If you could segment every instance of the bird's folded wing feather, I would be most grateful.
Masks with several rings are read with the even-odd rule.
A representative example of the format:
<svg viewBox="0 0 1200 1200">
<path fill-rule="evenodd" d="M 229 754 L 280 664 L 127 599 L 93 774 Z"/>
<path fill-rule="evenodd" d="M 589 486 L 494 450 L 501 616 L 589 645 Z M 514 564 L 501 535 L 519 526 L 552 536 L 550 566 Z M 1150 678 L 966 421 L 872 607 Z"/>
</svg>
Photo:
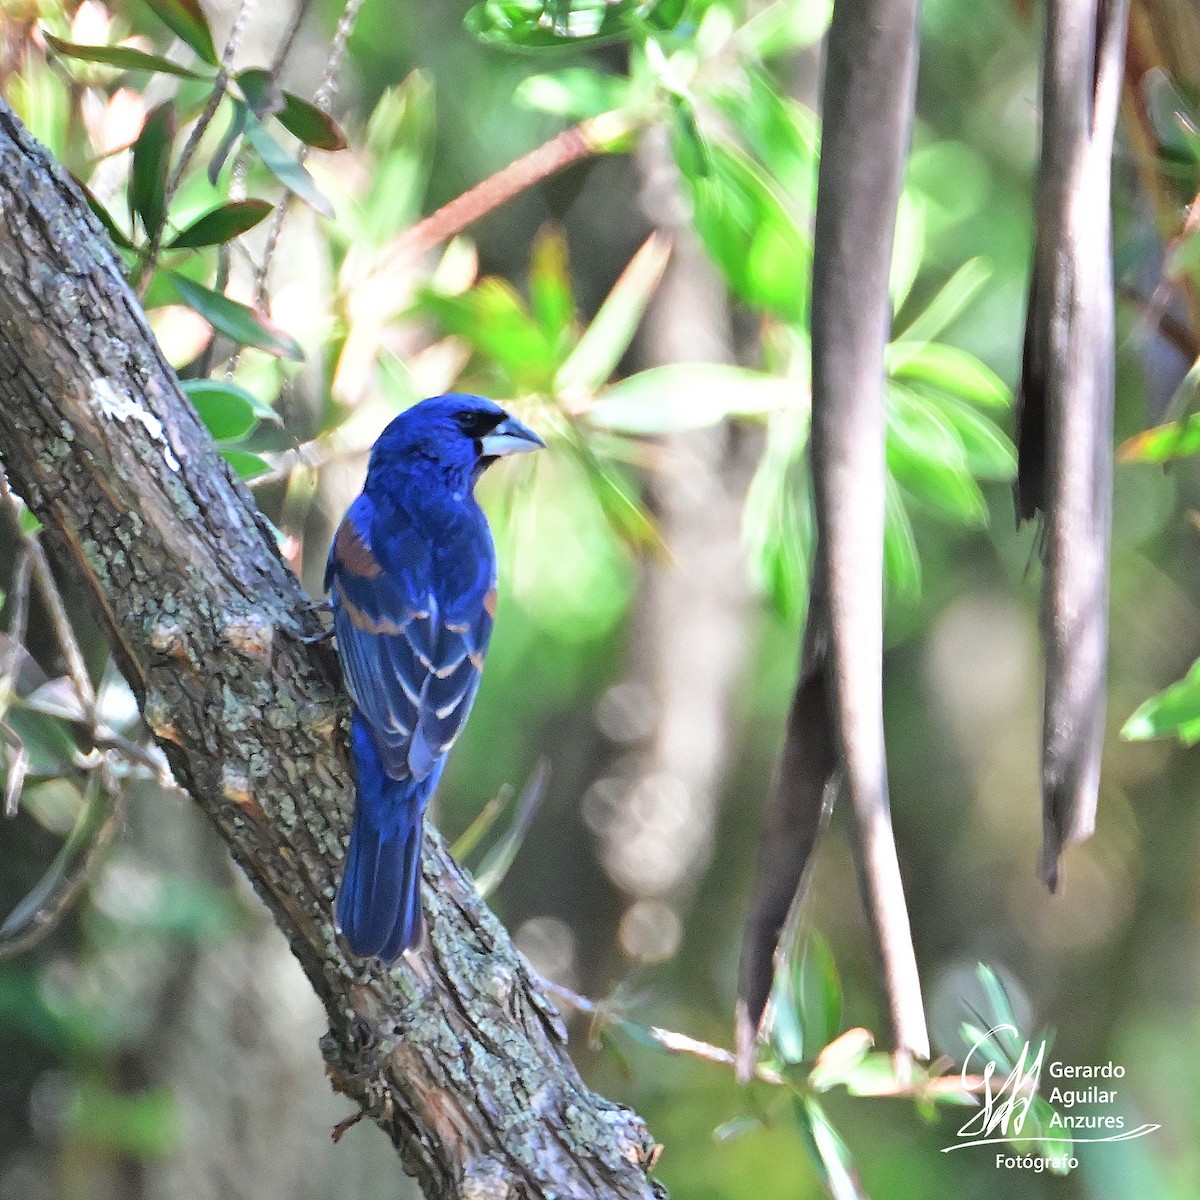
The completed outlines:
<svg viewBox="0 0 1200 1200">
<path fill-rule="evenodd" d="M 364 514 L 352 508 L 339 530 L 330 555 L 326 581 L 332 592 L 339 652 L 347 687 L 374 733 L 385 771 L 393 778 L 425 779 L 451 746 L 464 724 L 476 694 L 491 630 L 495 599 L 494 581 L 487 579 L 470 595 L 438 598 L 431 547 L 410 531 L 396 530 L 395 538 L 408 538 L 412 545 L 389 548 L 388 561 L 405 563 L 403 571 L 385 570 L 370 545 Z"/>
</svg>

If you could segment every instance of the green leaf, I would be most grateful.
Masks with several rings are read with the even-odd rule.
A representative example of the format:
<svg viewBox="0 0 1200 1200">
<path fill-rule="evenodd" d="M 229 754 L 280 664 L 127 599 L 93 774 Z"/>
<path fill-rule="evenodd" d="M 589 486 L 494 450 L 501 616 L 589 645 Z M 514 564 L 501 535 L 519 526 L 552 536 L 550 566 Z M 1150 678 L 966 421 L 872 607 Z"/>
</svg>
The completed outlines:
<svg viewBox="0 0 1200 1200">
<path fill-rule="evenodd" d="M 475 350 L 501 368 L 519 390 L 550 391 L 557 360 L 555 346 L 526 310 L 518 294 L 506 281 L 488 276 L 463 295 L 451 296 L 428 290 L 423 292 L 419 302 L 421 309 L 436 318 L 446 331 L 460 336 Z"/>
<path fill-rule="evenodd" d="M 200 314 L 217 330 L 240 344 L 258 348 L 276 356 L 298 361 L 303 359 L 303 351 L 292 337 L 277 327 L 265 316 L 172 270 L 168 275 L 182 300 Z"/>
<path fill-rule="evenodd" d="M 655 436 L 712 426 L 728 416 L 769 413 L 784 408 L 800 389 L 797 383 L 732 365 L 682 363 L 653 368 L 630 376 L 606 389 L 586 413 L 591 425 L 637 436 Z"/>
<path fill-rule="evenodd" d="M 514 49 L 534 50 L 586 44 L 597 45 L 627 37 L 634 22 L 642 21 L 668 29 L 681 10 L 679 0 L 483 0 L 468 11 L 464 23 L 469 32 L 484 43 Z"/>
<path fill-rule="evenodd" d="M 1118 447 L 1116 454 L 1117 461 L 1151 463 L 1160 464 L 1200 452 L 1200 414 L 1193 413 L 1179 421 L 1152 427 L 1129 438 Z"/>
<path fill-rule="evenodd" d="M 842 1081 L 851 1095 L 860 1096 L 886 1096 L 895 1094 L 900 1085 L 896 1075 L 895 1062 L 890 1054 L 880 1052 L 867 1054 L 846 1073 Z"/>
<path fill-rule="evenodd" d="M 967 469 L 976 479 L 1011 481 L 1016 475 L 1016 452 L 1009 438 L 993 422 L 956 399 L 948 398 L 939 408 L 940 413 L 953 428 L 962 445 Z"/>
<path fill-rule="evenodd" d="M 925 229 L 924 208 L 918 196 L 906 189 L 899 198 L 889 278 L 889 293 L 894 312 L 899 312 L 910 292 L 925 253 Z"/>
<path fill-rule="evenodd" d="M 133 147 L 133 160 L 129 191 L 131 210 L 138 215 L 148 236 L 152 238 L 161 230 L 166 215 L 165 196 L 172 146 L 176 130 L 176 115 L 172 102 L 166 102 L 151 110 Z"/>
<path fill-rule="evenodd" d="M 235 145 L 243 135 L 250 110 L 244 102 L 233 100 L 232 105 L 232 112 L 229 125 L 210 161 L 206 173 L 209 182 L 215 187 L 221 171 Z"/>
<path fill-rule="evenodd" d="M 786 966 L 776 969 L 767 1009 L 767 1033 L 771 1046 L 782 1063 L 786 1065 L 795 1065 L 803 1062 L 805 1046 L 804 1034 L 794 987 L 792 970 Z"/>
<path fill-rule="evenodd" d="M 586 67 L 571 67 L 553 73 L 528 76 L 519 83 L 514 94 L 514 101 L 525 107 L 578 121 L 623 107 L 629 102 L 632 85 L 627 78 Z"/>
<path fill-rule="evenodd" d="M 892 344 L 888 347 L 886 358 L 888 370 L 893 379 L 918 383 L 986 407 L 1007 408 L 1012 404 L 1012 392 L 993 371 L 972 355 L 954 346 L 935 342 L 913 343 L 906 339 Z"/>
<path fill-rule="evenodd" d="M 888 469 L 912 496 L 931 509 L 958 524 L 982 527 L 986 521 L 986 504 L 977 484 L 964 469 L 956 468 L 943 462 L 914 455 L 910 447 L 895 441 L 889 441 L 887 455 Z"/>
<path fill-rule="evenodd" d="M 224 459 L 240 478 L 244 481 L 249 481 L 271 472 L 273 467 L 258 455 L 245 451 L 229 449 L 221 449 L 220 453 Z"/>
<path fill-rule="evenodd" d="M 135 249 L 133 242 L 119 227 L 112 216 L 105 207 L 84 183 L 72 173 L 71 178 L 83 195 L 93 213 L 100 222 L 113 244 L 123 250 L 131 251 Z"/>
<path fill-rule="evenodd" d="M 39 914 L 68 905 L 82 875 L 86 873 L 98 850 L 102 849 L 113 829 L 109 823 L 113 813 L 113 802 L 100 786 L 97 773 L 89 774 L 84 794 L 68 780 L 60 779 L 50 786 L 62 787 L 79 806 L 69 834 L 40 880 L 9 913 L 0 926 L 0 939 L 8 942 L 37 936 L 39 927 L 44 927 Z"/>
<path fill-rule="evenodd" d="M 859 1183 L 848 1149 L 814 1098 L 806 1097 L 796 1102 L 796 1110 L 801 1130 L 820 1179 L 834 1200 L 868 1200 Z"/>
<path fill-rule="evenodd" d="M 993 1026 L 1004 1025 L 1019 1027 L 1013 1004 L 1004 985 L 993 968 L 981 962 L 977 964 L 976 973 L 988 1004 L 988 1018 Z"/>
<path fill-rule="evenodd" d="M 722 143 L 710 143 L 707 153 L 712 169 L 702 176 L 695 171 L 696 155 L 687 148 L 677 129 L 674 141 L 676 158 L 688 186 L 693 205 L 695 227 L 708 252 L 738 296 L 753 307 L 762 308 L 786 320 L 802 324 L 807 321 L 811 266 L 811 240 L 802 233 L 765 173 L 740 150 Z"/>
<path fill-rule="evenodd" d="M 371 188 L 363 201 L 364 224 L 372 244 L 381 244 L 421 216 L 421 202 L 427 187 L 432 154 L 431 149 L 436 125 L 433 87 L 428 76 L 414 70 L 400 85 L 383 92 L 367 123 L 364 141 L 373 163 Z"/>
<path fill-rule="evenodd" d="M 451 853 L 456 861 L 465 862 L 505 811 L 515 794 L 514 788 L 505 784 L 496 796 L 492 797 L 472 820 L 466 829 L 451 845 Z"/>
<path fill-rule="evenodd" d="M 815 931 L 807 937 L 800 961 L 796 986 L 806 1044 L 810 1046 L 826 1046 L 835 1039 L 840 1026 L 843 1000 L 841 983 L 833 956 L 826 941 Z"/>
<path fill-rule="evenodd" d="M 890 476 L 886 481 L 884 543 L 884 567 L 886 577 L 899 594 L 914 597 L 920 593 L 921 583 L 920 561 L 912 525 L 896 482 Z"/>
<path fill-rule="evenodd" d="M 248 199 L 224 203 L 209 210 L 190 223 L 165 245 L 167 249 L 195 248 L 226 243 L 243 234 L 264 220 L 275 206 L 264 200 Z"/>
<path fill-rule="evenodd" d="M 59 54 L 82 61 L 104 64 L 128 71 L 144 71 L 168 74 L 179 77 L 194 79 L 205 78 L 196 72 L 162 57 L 127 46 L 85 45 L 68 41 L 43 30 L 44 39 Z"/>
<path fill-rule="evenodd" d="M 313 104 L 285 90 L 283 109 L 276 115 L 279 122 L 301 142 L 315 149 L 330 152 L 346 149 L 347 140 L 343 131 L 330 115 L 320 110 Z"/>
<path fill-rule="evenodd" d="M 18 702 L 7 713 L 5 720 L 27 753 L 29 775 L 36 776 L 59 776 L 67 773 L 78 752 L 78 746 L 69 726 L 62 719 L 37 712 Z"/>
<path fill-rule="evenodd" d="M 1167 73 L 1158 66 L 1146 72 L 1140 85 L 1145 100 L 1146 111 L 1162 152 L 1176 159 L 1192 159 L 1200 147 L 1200 130 L 1186 98 Z"/>
<path fill-rule="evenodd" d="M 555 390 L 567 392 L 578 390 L 593 392 L 611 376 L 633 339 L 649 301 L 662 277 L 670 252 L 669 245 L 656 234 L 652 234 L 636 253 L 618 279 L 569 356 L 559 368 L 555 377 Z"/>
<path fill-rule="evenodd" d="M 197 0 L 145 0 L 149 6 L 161 20 L 203 60 L 213 66 L 219 66 L 219 61 L 208 22 Z"/>
<path fill-rule="evenodd" d="M 662 537 L 647 509 L 639 501 L 635 490 L 620 473 L 598 459 L 584 440 L 580 440 L 575 449 L 580 458 L 593 494 L 610 527 L 625 543 L 636 550 L 646 548 L 662 553 L 666 552 Z"/>
<path fill-rule="evenodd" d="M 485 898 L 492 894 L 503 880 L 523 843 L 544 796 L 549 777 L 549 764 L 543 757 L 538 763 L 525 785 L 517 802 L 514 819 L 510 827 L 483 860 L 476 874 L 476 886 L 481 896 Z"/>
<path fill-rule="evenodd" d="M 820 143 L 819 124 L 809 109 L 780 94 L 777 87 L 764 71 L 746 71 L 745 86 L 732 87 L 719 93 L 716 98 L 717 105 L 733 123 L 737 133 L 779 186 L 784 196 L 805 215 L 814 212 Z"/>
<path fill-rule="evenodd" d="M 888 393 L 887 458 L 888 469 L 906 489 L 925 504 L 957 522 L 981 525 L 986 521 L 986 505 L 981 492 L 967 470 L 965 450 L 955 430 L 930 403 L 905 389 L 893 388 Z"/>
<path fill-rule="evenodd" d="M 281 111 L 285 104 L 283 93 L 270 72 L 263 68 L 247 68 L 237 73 L 234 78 L 243 97 L 255 116 L 264 119 Z"/>
<path fill-rule="evenodd" d="M 242 404 L 249 407 L 257 421 L 280 423 L 281 419 L 270 404 L 240 385 L 227 380 L 207 379 L 182 380 L 180 384 L 181 389 L 195 405 L 198 399 L 206 402 L 218 396 L 233 396 Z"/>
<path fill-rule="evenodd" d="M 846 1083 L 866 1058 L 874 1039 L 866 1029 L 854 1028 L 847 1031 L 826 1045 L 821 1051 L 809 1076 L 809 1084 L 818 1091 L 825 1091 L 835 1086 Z"/>
<path fill-rule="evenodd" d="M 252 405 L 234 391 L 215 387 L 210 390 L 192 393 L 190 397 L 197 413 L 215 440 L 222 442 L 235 442 L 244 438 L 258 426 L 258 420 Z"/>
<path fill-rule="evenodd" d="M 808 408 L 797 403 L 769 416 L 766 447 L 749 488 L 743 511 L 742 535 L 758 581 L 783 619 L 792 620 L 804 609 L 807 598 L 815 532 L 809 464 L 806 452 L 810 426 Z"/>
<path fill-rule="evenodd" d="M 808 0 L 804 3 L 773 3 L 763 6 L 739 31 L 739 41 L 761 58 L 768 59 L 814 45 L 824 36 L 830 20 L 833 0 Z"/>
<path fill-rule="evenodd" d="M 722 1143 L 732 1141 L 748 1133 L 757 1131 L 765 1128 L 763 1122 L 759 1117 L 751 1115 L 744 1115 L 727 1120 L 713 1129 L 712 1136 L 715 1142 Z"/>
<path fill-rule="evenodd" d="M 567 243 L 561 231 L 554 228 L 547 228 L 539 233 L 534 242 L 529 279 L 530 303 L 533 315 L 547 336 L 557 344 L 569 333 L 575 317 L 575 301 L 570 278 Z"/>
<path fill-rule="evenodd" d="M 983 259 L 975 258 L 967 261 L 956 271 L 925 308 L 907 327 L 889 349 L 889 368 L 895 371 L 905 358 L 918 350 L 922 344 L 933 341 L 966 308 L 991 276 L 991 269 Z"/>
<path fill-rule="evenodd" d="M 261 161 L 283 186 L 322 215 L 332 219 L 334 212 L 328 199 L 321 193 L 312 177 L 302 164 L 292 157 L 272 138 L 259 119 L 252 114 L 248 114 L 245 123 L 245 136 L 258 155 Z"/>
<path fill-rule="evenodd" d="M 1122 736 L 1130 740 L 1144 740 L 1174 735 L 1185 745 L 1190 746 L 1200 742 L 1200 660 L 1196 661 L 1183 679 L 1171 685 L 1142 704 L 1128 720 L 1122 730 Z"/>
</svg>

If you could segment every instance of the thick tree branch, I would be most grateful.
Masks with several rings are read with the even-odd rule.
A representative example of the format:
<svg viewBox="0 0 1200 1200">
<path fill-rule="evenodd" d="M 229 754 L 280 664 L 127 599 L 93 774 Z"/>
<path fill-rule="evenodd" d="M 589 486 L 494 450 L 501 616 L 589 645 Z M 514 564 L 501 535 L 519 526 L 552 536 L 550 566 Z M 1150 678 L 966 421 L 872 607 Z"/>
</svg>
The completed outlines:
<svg viewBox="0 0 1200 1200">
<path fill-rule="evenodd" d="M 392 972 L 345 957 L 331 925 L 331 905 L 351 801 L 343 754 L 343 701 L 328 647 L 309 647 L 299 638 L 314 631 L 301 589 L 276 552 L 272 534 L 243 486 L 232 478 L 164 361 L 94 219 L 72 184 L 0 101 L 0 453 L 13 485 L 43 522 L 52 553 L 73 567 L 109 628 L 117 658 L 176 774 L 216 826 L 276 918 L 329 1014 L 331 1030 L 322 1044 L 334 1086 L 353 1098 L 389 1135 L 428 1195 L 439 1197 L 649 1197 L 656 1193 L 645 1174 L 654 1146 L 638 1116 L 589 1092 L 566 1054 L 564 1029 L 500 926 L 434 834 L 428 839 L 423 865 L 430 944 Z"/>
</svg>

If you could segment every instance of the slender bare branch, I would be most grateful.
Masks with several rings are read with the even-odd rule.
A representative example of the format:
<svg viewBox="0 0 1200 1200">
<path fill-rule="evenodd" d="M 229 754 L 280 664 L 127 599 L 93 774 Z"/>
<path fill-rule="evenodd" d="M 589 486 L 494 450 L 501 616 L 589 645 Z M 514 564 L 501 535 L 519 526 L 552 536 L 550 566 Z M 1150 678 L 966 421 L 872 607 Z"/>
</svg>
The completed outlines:
<svg viewBox="0 0 1200 1200">
<path fill-rule="evenodd" d="M 885 465 L 884 357 L 891 317 L 888 282 L 897 206 L 910 137 L 916 78 L 917 0 L 836 0 L 829 34 L 823 101 L 823 128 L 814 241 L 812 340 L 813 389 L 811 449 L 818 530 L 817 556 L 828 587 L 830 690 L 844 781 L 856 828 L 856 859 L 868 918 L 879 955 L 896 1050 L 900 1058 L 928 1059 L 929 1049 L 919 978 L 890 816 L 882 710 L 883 556 Z"/>
</svg>

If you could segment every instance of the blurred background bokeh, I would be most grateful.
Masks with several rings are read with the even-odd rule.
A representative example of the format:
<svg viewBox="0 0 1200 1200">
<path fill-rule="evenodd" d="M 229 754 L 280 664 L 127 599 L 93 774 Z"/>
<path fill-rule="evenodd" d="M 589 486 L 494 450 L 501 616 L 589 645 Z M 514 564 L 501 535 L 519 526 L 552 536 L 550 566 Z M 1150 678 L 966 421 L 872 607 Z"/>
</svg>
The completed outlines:
<svg viewBox="0 0 1200 1200">
<path fill-rule="evenodd" d="M 613 1008 L 628 1024 L 600 1031 L 572 1015 L 572 1048 L 590 1084 L 640 1111 L 664 1149 L 657 1173 L 678 1200 L 789 1200 L 825 1194 L 789 1102 L 766 1084 L 738 1088 L 728 1067 L 657 1049 L 635 1031 L 653 1025 L 729 1046 L 740 939 L 768 787 L 798 662 L 806 547 L 802 442 L 794 410 L 775 396 L 744 406 L 733 393 L 761 376 L 664 376 L 671 406 L 629 418 L 650 387 L 603 396 L 608 377 L 546 395 L 532 351 L 481 343 L 468 289 L 480 276 L 504 279 L 545 306 L 561 301 L 564 251 L 579 317 L 559 330 L 568 341 L 590 320 L 651 232 L 664 236 L 640 259 L 647 302 L 631 345 L 611 351 L 617 380 L 669 363 L 728 363 L 804 385 L 802 315 L 747 302 L 692 217 L 705 201 L 680 168 L 680 122 L 650 116 L 625 152 L 585 158 L 488 215 L 443 253 L 389 267 L 384 251 L 408 225 L 592 110 L 559 76 L 585 66 L 619 79 L 646 66 L 625 42 L 516 54 L 465 29 L 466 4 L 365 0 L 330 91 L 349 149 L 311 154 L 306 165 L 338 215 L 332 223 L 293 203 L 270 268 L 272 319 L 305 347 L 303 365 L 246 350 L 233 377 L 279 415 L 239 434 L 243 468 L 298 573 L 317 596 L 330 532 L 360 484 L 369 442 L 404 403 L 453 386 L 490 392 L 549 435 L 550 454 L 480 488 L 501 548 L 502 601 L 481 694 L 436 800 L 435 821 L 453 840 L 493 796 L 521 787 L 544 757 L 549 788 L 491 902 L 531 961 L 551 980 Z M 1182 676 L 1200 651 L 1195 463 L 1120 463 L 1115 495 L 1109 728 L 1097 836 L 1069 853 L 1060 895 L 1038 883 L 1040 687 L 1034 533 L 1014 529 L 1004 446 L 981 448 L 982 521 L 969 471 L 904 493 L 920 570 L 898 534 L 888 604 L 886 715 L 894 819 L 936 1050 L 961 1057 L 961 999 L 980 960 L 997 969 L 1028 1029 L 1054 1028 L 1054 1056 L 1071 1063 L 1121 1063 L 1120 1111 L 1163 1128 L 1136 1142 L 1082 1148 L 1070 1177 L 995 1171 L 993 1147 L 947 1153 L 960 1113 L 831 1092 L 823 1101 L 874 1200 L 929 1196 L 1186 1200 L 1200 1194 L 1200 814 L 1195 754 L 1170 741 L 1125 741 L 1120 729 L 1142 702 Z M 71 913 L 36 947 L 0 961 L 0 1200 L 374 1199 L 413 1194 L 386 1139 L 365 1122 L 330 1140 L 348 1105 L 330 1093 L 317 1044 L 323 1015 L 279 934 L 188 797 L 133 769 L 124 780 L 124 822 Z M 1036 150 L 1038 16 L 1023 5 L 931 0 L 925 5 L 906 273 L 896 327 L 927 319 L 931 336 L 974 357 L 1010 389 L 1019 371 Z M 122 210 L 128 143 L 178 81 L 52 59 L 36 27 L 88 44 L 140 35 L 149 50 L 172 44 L 142 5 L 2 0 L 2 87 L 24 119 L 115 213 Z M 1146 169 L 1124 136 L 1115 162 L 1120 309 L 1118 439 L 1161 421 L 1191 362 L 1186 339 L 1163 336 L 1158 317 L 1175 309 Z M 34 712 L 22 728 L 37 750 L 17 818 L 0 823 L 0 911 L 10 912 L 45 874 L 87 797 Z M 843 816 L 837 811 L 820 851 L 802 921 L 829 943 L 845 991 L 842 1027 L 886 1028 Z M 765 8 L 782 31 L 754 43 L 771 88 L 811 109 L 817 98 L 824 6 L 799 0 Z M 703 4 L 707 70 L 679 85 L 720 139 L 726 124 L 746 143 L 733 80 L 745 5 Z M 280 80 L 301 97 L 320 89 L 342 5 L 306 4 Z M 224 372 L 229 346 L 213 357 L 208 328 L 151 280 L 146 300 L 174 363 Z M 228 194 L 270 194 L 269 177 L 251 161 L 209 183 L 200 170 L 179 189 L 176 226 Z M 140 737 L 131 700 L 82 614 L 76 625 L 113 726 Z M 235 63 L 269 65 L 289 33 L 290 7 L 250 10 Z M 35 592 L 25 692 L 63 670 Z M 232 296 L 253 299 L 253 266 L 235 251 L 224 268 Z M 237 6 L 202 0 L 220 48 Z M 4 523 L 0 564 L 12 559 L 18 533 Z M 247 236 L 257 260 L 267 225 Z"/>
</svg>

